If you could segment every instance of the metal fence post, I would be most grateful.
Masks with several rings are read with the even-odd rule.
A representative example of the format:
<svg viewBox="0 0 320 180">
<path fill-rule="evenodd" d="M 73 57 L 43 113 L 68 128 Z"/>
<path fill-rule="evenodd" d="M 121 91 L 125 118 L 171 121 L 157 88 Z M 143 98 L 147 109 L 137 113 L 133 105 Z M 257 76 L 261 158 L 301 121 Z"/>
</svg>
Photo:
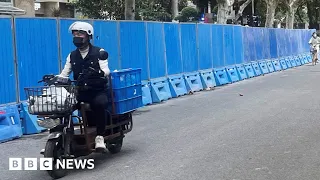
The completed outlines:
<svg viewBox="0 0 320 180">
<path fill-rule="evenodd" d="M 181 72 L 184 73 L 184 71 L 183 58 L 182 53 L 183 55 L 182 50 L 182 44 L 181 40 L 182 42 L 181 37 L 182 37 L 181 34 L 181 25 L 179 22 L 178 26 L 179 40 L 180 50 L 180 54 L 181 68 Z"/>
<path fill-rule="evenodd" d="M 121 39 L 120 35 L 121 37 L 120 28 L 120 23 L 121 22 L 117 21 L 117 38 L 118 42 L 117 47 L 118 45 L 118 65 L 119 69 L 123 68 L 121 66 Z"/>
<path fill-rule="evenodd" d="M 214 25 L 209 25 L 210 27 L 210 55 L 211 61 L 212 65 L 211 63 L 211 68 L 215 67 L 214 66 L 213 49 L 213 44 L 212 40 L 213 42 L 212 37 L 213 39 L 212 32 L 212 26 Z"/>
<path fill-rule="evenodd" d="M 14 63 L 13 61 L 14 65 L 15 74 L 16 84 L 15 82 L 16 90 L 16 102 L 19 103 L 20 101 L 20 89 L 19 80 L 18 65 L 17 52 L 16 35 L 16 21 L 14 16 L 13 15 L 11 19 L 12 21 L 12 45 L 13 51 Z"/>
<path fill-rule="evenodd" d="M 162 21 L 162 35 L 163 39 L 164 53 L 164 57 L 165 71 L 165 75 L 167 78 L 168 74 L 168 69 L 167 60 L 166 51 L 167 53 L 166 48 L 166 44 L 165 35 L 164 24 Z"/>
<path fill-rule="evenodd" d="M 200 67 L 200 59 L 199 44 L 199 36 L 198 29 L 199 27 L 197 22 L 196 24 L 196 28 L 195 26 L 196 33 L 195 31 L 196 35 L 196 42 L 197 56 L 198 65 L 197 70 L 201 70 Z"/>
<path fill-rule="evenodd" d="M 148 26 L 147 28 L 148 24 L 145 22 L 144 21 L 145 32 L 146 40 L 145 38 L 146 42 L 146 52 L 147 68 L 148 80 L 152 79 L 151 78 L 150 66 L 150 62 L 148 61 L 150 61 L 149 56 L 149 50 L 148 43 L 149 45 L 148 40 Z"/>
<path fill-rule="evenodd" d="M 57 41 L 58 49 L 58 56 L 59 72 L 63 71 L 62 70 L 62 64 L 61 49 L 61 41 L 60 26 L 60 18 L 58 18 L 60 17 L 56 18 L 56 22 L 57 26 L 56 25 L 57 29 L 57 38 L 58 36 L 57 40 L 58 42 Z"/>
</svg>

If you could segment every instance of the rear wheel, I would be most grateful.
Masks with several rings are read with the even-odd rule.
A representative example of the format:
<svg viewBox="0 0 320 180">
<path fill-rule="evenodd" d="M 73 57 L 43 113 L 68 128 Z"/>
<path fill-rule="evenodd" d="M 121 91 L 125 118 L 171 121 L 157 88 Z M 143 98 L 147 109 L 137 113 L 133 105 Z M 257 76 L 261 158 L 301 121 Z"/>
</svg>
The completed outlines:
<svg viewBox="0 0 320 180">
<path fill-rule="evenodd" d="M 123 138 L 119 138 L 121 139 L 112 140 L 112 141 L 108 143 L 108 147 L 107 147 L 110 153 L 113 154 L 119 153 L 121 150 L 123 142 Z"/>
<path fill-rule="evenodd" d="M 44 155 L 45 158 L 51 158 L 53 159 L 52 166 L 52 170 L 49 170 L 47 171 L 50 176 L 55 179 L 58 179 L 67 175 L 67 170 L 63 169 L 58 169 L 57 166 L 57 159 L 63 160 L 62 159 L 63 152 L 64 152 L 61 144 L 60 141 L 54 140 L 48 140 L 46 144 Z"/>
</svg>

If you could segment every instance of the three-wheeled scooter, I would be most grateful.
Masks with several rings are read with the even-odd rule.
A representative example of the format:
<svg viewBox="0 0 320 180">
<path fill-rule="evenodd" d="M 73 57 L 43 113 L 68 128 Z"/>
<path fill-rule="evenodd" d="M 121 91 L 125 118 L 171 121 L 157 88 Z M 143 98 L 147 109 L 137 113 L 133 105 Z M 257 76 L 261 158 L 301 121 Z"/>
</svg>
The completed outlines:
<svg viewBox="0 0 320 180">
<path fill-rule="evenodd" d="M 86 156 L 95 151 L 95 146 L 96 126 L 88 124 L 88 112 L 90 112 L 90 105 L 82 102 L 77 102 L 76 98 L 77 92 L 77 86 L 74 81 L 58 78 L 53 75 L 45 75 L 40 82 L 44 82 L 44 86 L 38 87 L 29 87 L 24 89 L 28 99 L 28 110 L 30 114 L 37 115 L 38 119 L 37 124 L 49 130 L 49 136 L 43 153 L 44 157 L 53 159 L 52 170 L 48 170 L 48 174 L 55 179 L 63 177 L 67 174 L 67 170 L 57 167 L 57 160 L 68 159 L 73 159 L 82 156 Z M 142 106 L 142 98 L 141 81 L 140 77 L 141 69 L 130 69 L 117 72 L 115 76 L 109 75 L 109 108 L 108 112 L 110 121 L 106 127 L 106 133 L 104 137 L 107 149 L 112 154 L 120 152 L 123 144 L 124 135 L 132 130 L 132 112 Z M 132 101 L 133 99 L 136 103 L 120 104 L 126 101 Z M 79 115 L 74 114 L 78 110 Z M 114 80 L 117 85 L 112 84 Z M 75 119 L 79 120 L 76 123 Z"/>
</svg>

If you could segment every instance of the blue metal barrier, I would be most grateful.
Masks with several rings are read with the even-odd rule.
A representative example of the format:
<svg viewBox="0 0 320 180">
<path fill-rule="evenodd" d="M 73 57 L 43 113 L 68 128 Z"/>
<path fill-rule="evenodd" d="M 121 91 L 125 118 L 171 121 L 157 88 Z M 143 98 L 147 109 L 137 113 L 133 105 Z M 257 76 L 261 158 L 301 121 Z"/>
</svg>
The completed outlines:
<svg viewBox="0 0 320 180">
<path fill-rule="evenodd" d="M 193 72 L 189 73 L 185 73 L 184 76 L 185 81 L 188 93 L 189 92 L 195 92 L 203 90 L 203 86 L 201 81 L 200 74 L 199 72 Z"/>
<path fill-rule="evenodd" d="M 172 97 L 176 98 L 187 94 L 187 90 L 184 78 L 182 74 L 178 75 L 172 75 L 168 77 L 169 85 Z"/>
<path fill-rule="evenodd" d="M 8 105 L 6 106 L 0 106 L 0 143 L 12 140 L 18 138 L 20 138 L 22 135 L 22 130 L 21 126 L 20 117 L 17 105 Z"/>
<path fill-rule="evenodd" d="M 128 68 L 141 68 L 142 92 L 142 102 L 146 105 L 184 95 L 189 91 L 196 91 L 218 85 L 222 85 L 267 73 L 302 65 L 312 61 L 308 43 L 310 37 L 314 30 L 294 30 L 259 28 L 225 25 L 185 23 L 187 24 L 154 22 L 87 20 L 80 20 L 91 23 L 94 28 L 93 44 L 105 49 L 109 53 L 108 64 L 111 71 Z M 35 18 L 16 17 L 13 25 L 11 17 L 0 18 L 3 36 L 0 37 L 0 58 L 6 66 L 0 66 L 0 76 L 7 82 L 0 87 L 0 93 L 4 94 L 0 99 L 0 104 L 22 101 L 26 99 L 23 88 L 29 86 L 35 86 L 44 74 L 58 74 L 60 69 L 64 64 L 69 53 L 76 49 L 72 41 L 72 35 L 67 29 L 77 19 Z M 25 134 L 36 133 L 43 131 L 36 124 L 34 118 L 27 115 L 29 124 L 23 124 Z"/>
</svg>

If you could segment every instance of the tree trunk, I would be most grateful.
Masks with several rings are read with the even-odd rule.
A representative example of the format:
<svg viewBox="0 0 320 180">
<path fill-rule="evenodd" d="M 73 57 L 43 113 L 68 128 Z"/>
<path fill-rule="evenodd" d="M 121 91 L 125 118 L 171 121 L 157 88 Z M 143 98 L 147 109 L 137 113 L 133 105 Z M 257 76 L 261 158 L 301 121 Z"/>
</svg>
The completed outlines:
<svg viewBox="0 0 320 180">
<path fill-rule="evenodd" d="M 294 17 L 295 13 L 295 8 L 291 7 L 290 6 L 286 14 L 286 28 L 289 29 L 293 29 L 294 21 L 295 15 Z"/>
<path fill-rule="evenodd" d="M 135 0 L 125 0 L 125 19 L 128 20 L 135 20 Z"/>
<path fill-rule="evenodd" d="M 236 15 L 235 19 L 236 21 L 241 17 L 244 10 L 251 2 L 253 0 L 246 0 L 246 2 L 241 5 L 237 14 Z"/>
<path fill-rule="evenodd" d="M 172 16 L 173 19 L 178 16 L 178 10 L 179 12 L 178 7 L 178 0 L 172 0 L 171 4 L 172 3 L 171 7 L 172 9 L 172 14 L 173 18 Z"/>
<path fill-rule="evenodd" d="M 218 24 L 226 24 L 227 22 L 227 15 L 229 10 L 228 7 L 228 3 L 226 2 L 222 3 L 219 3 L 218 6 L 217 21 Z"/>
<path fill-rule="evenodd" d="M 267 5 L 267 9 L 266 18 L 265 27 L 273 28 L 274 22 L 275 10 L 277 5 L 277 1 L 275 0 L 276 1 L 270 0 L 266 0 Z"/>
</svg>

